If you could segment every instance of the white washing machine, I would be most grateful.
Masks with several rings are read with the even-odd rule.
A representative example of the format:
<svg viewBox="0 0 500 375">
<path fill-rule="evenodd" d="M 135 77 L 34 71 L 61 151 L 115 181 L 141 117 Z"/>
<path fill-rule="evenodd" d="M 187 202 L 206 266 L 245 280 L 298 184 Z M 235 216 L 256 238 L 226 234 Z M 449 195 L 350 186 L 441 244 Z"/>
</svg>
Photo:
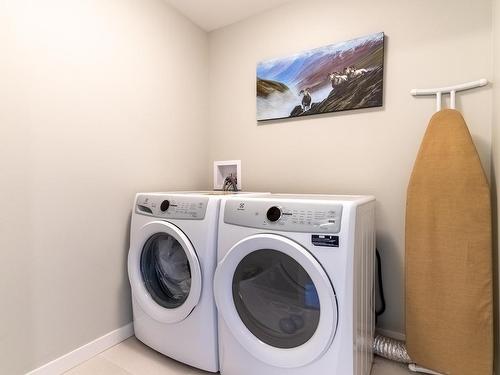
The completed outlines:
<svg viewBox="0 0 500 375">
<path fill-rule="evenodd" d="M 219 370 L 217 336 L 217 320 L 215 304 L 213 298 L 213 276 L 216 264 L 217 229 L 220 200 L 234 194 L 223 192 L 173 192 L 171 193 L 141 193 L 136 195 L 132 217 L 130 247 L 128 258 L 128 270 L 132 293 L 135 336 L 141 341 L 159 352 L 179 361 L 204 370 L 215 372 Z"/>
<path fill-rule="evenodd" d="M 220 370 L 222 375 L 369 375 L 371 368 L 374 318 L 375 199 L 368 196 L 336 196 L 274 195 L 254 198 L 240 197 L 222 202 L 219 228 L 218 251 L 218 263 L 214 279 L 214 293 L 219 315 L 219 344 Z"/>
</svg>

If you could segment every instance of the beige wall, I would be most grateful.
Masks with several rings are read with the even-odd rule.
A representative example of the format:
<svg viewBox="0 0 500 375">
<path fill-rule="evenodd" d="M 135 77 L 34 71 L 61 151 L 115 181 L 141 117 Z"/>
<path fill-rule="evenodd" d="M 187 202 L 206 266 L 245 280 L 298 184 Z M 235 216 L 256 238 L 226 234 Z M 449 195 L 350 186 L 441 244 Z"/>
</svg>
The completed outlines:
<svg viewBox="0 0 500 375">
<path fill-rule="evenodd" d="M 296 1 L 209 34 L 210 92 L 209 98 L 210 144 L 208 167 L 213 160 L 241 159 L 244 189 L 299 193 L 303 192 L 322 193 L 374 194 L 377 198 L 378 246 L 382 252 L 388 309 L 379 322 L 381 327 L 398 332 L 404 332 L 404 224 L 406 188 L 414 160 L 427 123 L 435 108 L 434 100 L 425 98 L 415 99 L 409 95 L 410 88 L 446 85 L 485 77 L 491 80 L 491 0 L 480 0 L 471 5 L 470 0 L 422 1 L 347 1 Z M 279 121 L 258 126 L 255 120 L 255 70 L 257 61 L 280 56 L 383 30 L 387 35 L 386 50 L 385 108 L 354 111 L 290 121 Z M 463 112 L 480 153 L 485 169 L 490 170 L 492 92 L 488 88 L 460 94 L 458 105 Z"/>
<path fill-rule="evenodd" d="M 494 76 L 493 89 L 493 115 L 492 138 L 492 176 L 493 200 L 494 208 L 493 212 L 495 228 L 494 259 L 496 263 L 495 267 L 496 307 L 495 313 L 496 323 L 496 333 L 495 337 L 496 341 L 496 373 L 499 374 L 500 344 L 499 346 L 500 336 L 499 318 L 500 296 L 499 282 L 500 266 L 500 260 L 498 254 L 498 249 L 500 249 L 500 223 L 499 219 L 500 215 L 498 200 L 500 196 L 500 184 L 498 181 L 500 174 L 500 0 L 493 0 L 493 37 L 492 41 L 493 49 L 493 72 Z"/>
<path fill-rule="evenodd" d="M 126 272 L 126 257 L 128 249 L 129 216 L 134 193 L 140 191 L 204 188 L 208 179 L 206 137 L 207 35 L 160 0 L 47 0 L 43 1 L 14 0 L 0 2 L 0 193 L 2 200 L 0 215 L 0 374 L 19 374 L 43 364 L 131 321 L 129 288 Z"/>
</svg>

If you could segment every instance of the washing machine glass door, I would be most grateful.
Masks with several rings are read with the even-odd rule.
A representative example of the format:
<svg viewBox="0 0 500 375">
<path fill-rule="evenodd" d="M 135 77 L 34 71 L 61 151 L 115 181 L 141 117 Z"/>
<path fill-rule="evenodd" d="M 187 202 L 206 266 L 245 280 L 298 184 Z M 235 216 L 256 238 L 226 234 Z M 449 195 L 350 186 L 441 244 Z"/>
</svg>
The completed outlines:
<svg viewBox="0 0 500 375">
<path fill-rule="evenodd" d="M 181 321 L 187 317 L 198 303 L 201 292 L 201 271 L 198 258 L 192 244 L 184 233 L 177 227 L 171 223 L 160 221 L 154 221 L 143 226 L 136 237 L 136 242 L 131 244 L 129 256 L 129 274 L 134 296 L 146 313 L 161 322 L 172 323 Z"/>
<path fill-rule="evenodd" d="M 324 269 L 309 251 L 288 238 L 270 234 L 262 234 L 249 237 L 237 243 L 227 254 L 217 268 L 215 276 L 214 292 L 219 311 L 231 332 L 250 353 L 260 360 L 275 366 L 292 368 L 306 365 L 320 356 L 329 348 L 336 332 L 338 311 L 334 289 Z"/>
</svg>

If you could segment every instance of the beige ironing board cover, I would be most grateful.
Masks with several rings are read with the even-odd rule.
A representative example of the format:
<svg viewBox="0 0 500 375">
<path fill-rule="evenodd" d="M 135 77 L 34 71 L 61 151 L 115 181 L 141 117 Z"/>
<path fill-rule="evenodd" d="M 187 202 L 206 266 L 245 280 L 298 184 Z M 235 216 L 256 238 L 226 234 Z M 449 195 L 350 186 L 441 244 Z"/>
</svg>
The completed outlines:
<svg viewBox="0 0 500 375">
<path fill-rule="evenodd" d="M 414 166 L 407 192 L 406 225 L 406 326 L 407 346 L 411 359 L 419 365 L 445 374 L 458 375 L 491 375 L 493 363 L 492 254 L 490 190 L 476 150 L 464 119 L 458 111 L 447 109 L 435 114 L 429 123 Z"/>
</svg>

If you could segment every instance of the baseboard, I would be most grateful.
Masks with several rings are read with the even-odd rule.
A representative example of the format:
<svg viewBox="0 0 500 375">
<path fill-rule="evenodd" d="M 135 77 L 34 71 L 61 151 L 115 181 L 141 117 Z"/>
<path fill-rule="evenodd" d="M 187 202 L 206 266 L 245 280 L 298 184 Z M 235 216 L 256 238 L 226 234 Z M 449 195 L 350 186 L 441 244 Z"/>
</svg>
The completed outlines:
<svg viewBox="0 0 500 375">
<path fill-rule="evenodd" d="M 48 375 L 61 374 L 86 361 L 107 349 L 121 342 L 130 337 L 134 334 L 133 327 L 133 322 L 126 325 L 100 337 L 64 355 L 40 367 L 29 372 L 25 375 Z"/>
<path fill-rule="evenodd" d="M 406 341 L 406 335 L 402 333 L 394 331 L 383 329 L 377 328 L 376 331 L 379 334 L 384 336 L 402 341 Z"/>
</svg>

